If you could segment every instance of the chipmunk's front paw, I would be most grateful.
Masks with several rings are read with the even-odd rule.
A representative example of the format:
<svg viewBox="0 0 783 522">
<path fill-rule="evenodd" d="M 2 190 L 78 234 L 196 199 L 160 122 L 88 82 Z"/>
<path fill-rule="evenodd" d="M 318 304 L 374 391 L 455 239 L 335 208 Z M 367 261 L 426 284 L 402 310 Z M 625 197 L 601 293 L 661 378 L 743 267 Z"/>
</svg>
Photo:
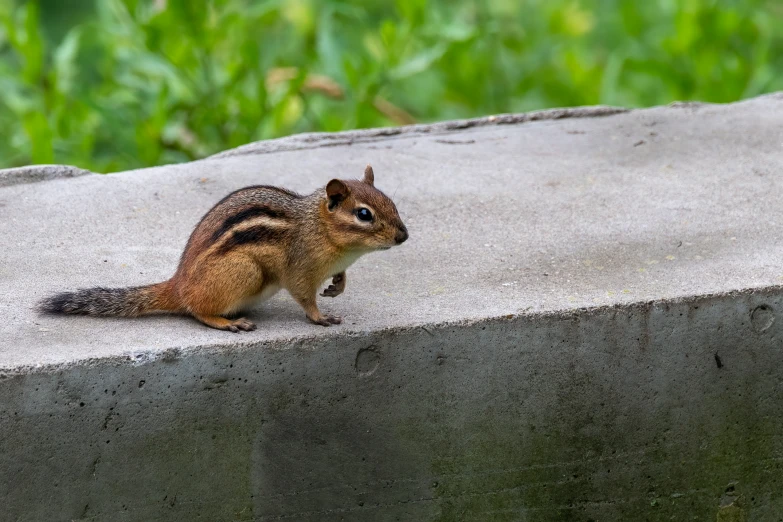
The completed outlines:
<svg viewBox="0 0 783 522">
<path fill-rule="evenodd" d="M 338 289 L 335 285 L 329 285 L 320 295 L 324 297 L 335 297 L 341 294 L 343 291 L 342 289 Z"/>
<path fill-rule="evenodd" d="M 320 295 L 324 297 L 335 297 L 339 295 L 344 291 L 346 284 L 346 277 L 344 272 L 333 276 L 332 282 Z"/>
</svg>

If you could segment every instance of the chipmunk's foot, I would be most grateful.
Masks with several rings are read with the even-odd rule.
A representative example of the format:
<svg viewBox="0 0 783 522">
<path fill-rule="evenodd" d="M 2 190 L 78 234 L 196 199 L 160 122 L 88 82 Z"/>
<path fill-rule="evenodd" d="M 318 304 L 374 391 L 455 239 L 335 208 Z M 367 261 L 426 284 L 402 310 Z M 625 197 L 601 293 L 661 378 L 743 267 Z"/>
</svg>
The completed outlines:
<svg viewBox="0 0 783 522">
<path fill-rule="evenodd" d="M 311 318 L 311 321 L 319 325 L 328 327 L 334 324 L 342 324 L 342 318 L 338 316 L 325 315 L 320 318 L 315 319 Z"/>
<path fill-rule="evenodd" d="M 292 296 L 297 300 L 304 310 L 307 318 L 313 323 L 324 326 L 330 326 L 333 324 L 340 324 L 343 320 L 339 317 L 321 313 L 316 304 L 316 290 L 312 294 L 308 293 L 303 295 L 301 294 L 298 295 L 292 292 Z"/>
<path fill-rule="evenodd" d="M 343 290 L 339 290 L 334 286 L 336 285 L 331 285 L 325 289 L 324 290 L 320 295 L 324 297 L 335 297 L 341 294 Z"/>
<path fill-rule="evenodd" d="M 195 318 L 204 324 L 213 328 L 229 331 L 236 333 L 243 331 L 251 331 L 256 329 L 256 325 L 245 318 L 241 318 L 233 320 L 228 319 L 224 317 L 217 316 L 195 315 Z"/>
<path fill-rule="evenodd" d="M 240 331 L 251 331 L 256 330 L 257 327 L 255 323 L 252 322 L 245 318 L 240 318 L 233 321 L 229 326 L 229 330 L 237 334 Z"/>
</svg>

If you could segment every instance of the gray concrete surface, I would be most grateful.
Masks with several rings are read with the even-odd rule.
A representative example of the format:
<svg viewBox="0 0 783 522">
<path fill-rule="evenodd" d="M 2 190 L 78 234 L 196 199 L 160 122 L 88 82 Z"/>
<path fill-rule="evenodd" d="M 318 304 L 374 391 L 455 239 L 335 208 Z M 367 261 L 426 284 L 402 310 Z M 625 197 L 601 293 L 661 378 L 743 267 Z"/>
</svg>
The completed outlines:
<svg viewBox="0 0 783 522">
<path fill-rule="evenodd" d="M 630 111 L 602 108 L 499 117 L 413 128 L 298 137 L 251 145 L 197 162 L 112 175 L 5 184 L 0 190 L 0 497 L 1 520 L 650 520 L 783 519 L 783 351 L 779 313 L 783 304 L 781 173 L 783 166 L 783 96 L 777 94 L 726 106 L 694 104 Z M 328 329 L 309 325 L 292 299 L 282 294 L 249 315 L 260 329 L 239 335 L 210 330 L 184 317 L 131 319 L 39 318 L 31 310 L 35 301 L 49 292 L 94 285 L 133 285 L 165 279 L 172 273 L 191 228 L 207 209 L 230 190 L 252 183 L 272 183 L 307 192 L 335 177 L 359 176 L 368 161 L 375 167 L 377 184 L 394 197 L 412 236 L 403 247 L 365 257 L 350 269 L 347 293 L 321 306 L 346 318 L 346 324 Z"/>
</svg>

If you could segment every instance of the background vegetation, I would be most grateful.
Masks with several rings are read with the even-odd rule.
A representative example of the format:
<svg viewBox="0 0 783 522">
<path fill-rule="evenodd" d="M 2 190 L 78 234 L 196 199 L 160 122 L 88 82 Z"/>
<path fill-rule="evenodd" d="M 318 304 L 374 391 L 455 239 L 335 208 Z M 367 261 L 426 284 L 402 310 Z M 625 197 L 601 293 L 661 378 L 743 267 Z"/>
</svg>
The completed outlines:
<svg viewBox="0 0 783 522">
<path fill-rule="evenodd" d="M 27 1 L 0 0 L 0 168 L 35 163 L 65 163 L 105 172 L 193 159 L 256 140 L 306 131 L 330 131 L 588 104 L 644 106 L 692 99 L 723 103 L 783 88 L 783 0 L 267 0 L 163 0 Z"/>
</svg>

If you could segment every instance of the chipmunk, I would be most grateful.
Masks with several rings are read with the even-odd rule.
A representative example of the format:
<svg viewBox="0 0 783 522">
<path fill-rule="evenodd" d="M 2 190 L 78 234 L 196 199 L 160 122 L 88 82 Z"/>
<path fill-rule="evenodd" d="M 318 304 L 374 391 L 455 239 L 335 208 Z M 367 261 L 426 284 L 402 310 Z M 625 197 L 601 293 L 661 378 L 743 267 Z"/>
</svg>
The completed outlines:
<svg viewBox="0 0 783 522">
<path fill-rule="evenodd" d="M 237 314 L 270 297 L 282 288 L 286 289 L 304 310 L 309 320 L 323 326 L 342 323 L 341 317 L 321 314 L 316 303 L 316 296 L 322 283 L 331 277 L 331 284 L 319 295 L 333 297 L 340 295 L 346 287 L 346 269 L 362 255 L 377 250 L 385 250 L 407 241 L 408 233 L 392 200 L 375 187 L 372 167 L 367 165 L 362 181 L 331 179 L 325 188 L 304 196 L 285 189 L 271 186 L 250 186 L 229 194 L 204 215 L 190 236 L 173 277 L 161 283 L 129 288 L 95 288 L 57 294 L 40 302 L 37 309 L 42 313 L 135 317 L 147 314 L 165 312 L 190 315 L 209 327 L 234 332 L 255 330 L 256 325 L 244 317 L 234 318 Z"/>
</svg>

